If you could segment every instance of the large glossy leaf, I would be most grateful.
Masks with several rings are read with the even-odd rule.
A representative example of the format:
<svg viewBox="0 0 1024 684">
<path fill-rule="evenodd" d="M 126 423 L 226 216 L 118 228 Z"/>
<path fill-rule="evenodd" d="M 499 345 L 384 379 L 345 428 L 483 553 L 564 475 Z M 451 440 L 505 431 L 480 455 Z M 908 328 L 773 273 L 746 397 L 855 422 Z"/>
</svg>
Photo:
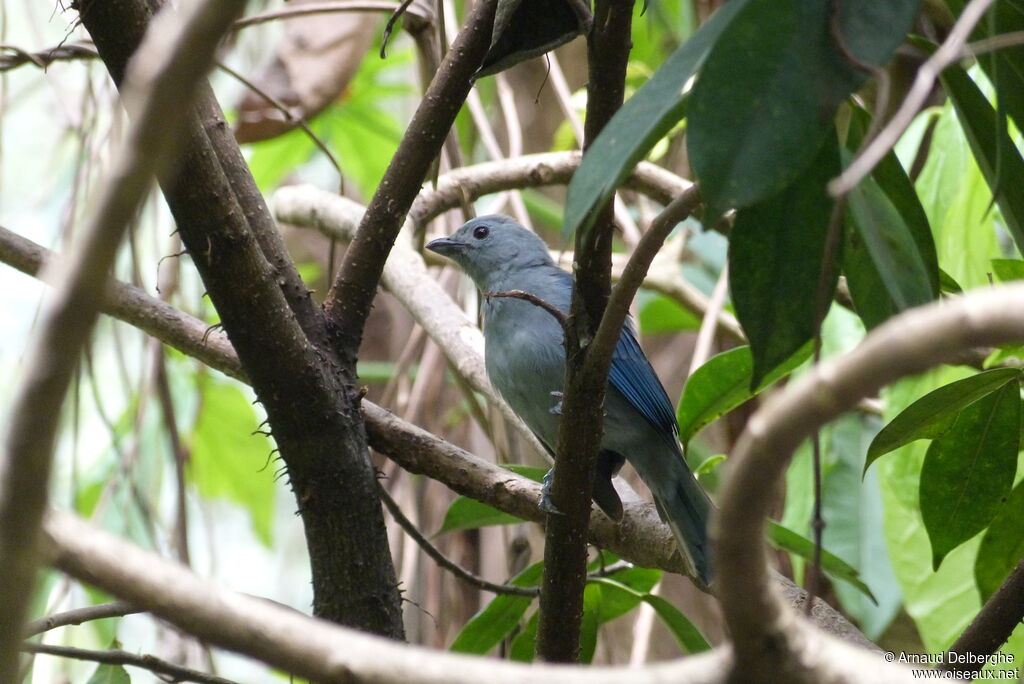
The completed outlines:
<svg viewBox="0 0 1024 684">
<path fill-rule="evenodd" d="M 960 412 L 973 403 L 1019 378 L 1020 370 L 1010 368 L 984 371 L 934 390 L 912 403 L 879 432 L 869 447 L 864 468 L 865 472 L 871 464 L 881 456 L 917 439 L 935 439 L 942 436 L 953 424 Z"/>
<path fill-rule="evenodd" d="M 682 118 L 687 84 L 702 63 L 718 36 L 749 0 L 732 0 L 719 10 L 657 70 L 653 77 L 630 98 L 615 115 L 587 151 L 569 186 L 566 204 L 564 230 L 567 234 L 588 229 L 596 216 L 595 210 L 604 204 L 633 168 L 662 137 Z"/>
<path fill-rule="evenodd" d="M 1017 383 L 1009 383 L 999 390 L 977 401 L 963 410 L 952 428 L 930 444 L 921 473 L 920 488 L 921 513 L 932 547 L 933 568 L 937 568 L 948 553 L 986 527 L 1006 501 L 1014 478 L 1020 437 L 1020 395 Z"/>
<path fill-rule="evenodd" d="M 975 158 L 999 206 L 1008 229 L 1019 250 L 1024 252 L 1024 195 L 1019 191 L 1024 185 L 1024 161 L 1005 128 L 997 123 L 999 119 L 995 111 L 978 87 L 960 67 L 952 66 L 943 71 L 941 80 L 953 103 Z"/>
<path fill-rule="evenodd" d="M 870 178 L 859 186 L 850 197 L 850 211 L 847 216 L 843 267 L 856 309 L 867 327 L 872 328 L 911 305 L 922 304 L 939 296 L 940 280 L 936 249 L 927 217 L 911 181 L 894 153 L 890 151 L 874 169 Z M 852 107 L 847 139 L 847 160 L 860 147 L 870 122 L 870 116 L 860 108 Z"/>
<path fill-rule="evenodd" d="M 769 520 L 766 528 L 769 540 L 776 547 L 793 553 L 808 561 L 814 558 L 814 542 L 775 521 Z M 862 581 L 857 570 L 829 551 L 821 549 L 821 568 L 829 576 L 848 583 L 860 591 L 873 602 L 878 603 L 869 587 Z"/>
<path fill-rule="evenodd" d="M 810 357 L 812 349 L 809 344 L 802 347 L 785 362 L 779 365 L 767 375 L 757 387 L 752 389 L 753 358 L 749 346 L 742 346 L 715 355 L 693 373 L 687 380 L 677 411 L 680 439 L 685 444 L 704 427 L 726 413 L 739 406 L 779 379 L 787 375 Z"/>
<path fill-rule="evenodd" d="M 488 652 L 510 633 L 520 622 L 533 600 L 529 597 L 506 595 L 497 596 L 465 625 L 456 637 L 451 647 L 452 651 L 482 655 Z M 534 587 L 540 584 L 543 572 L 543 562 L 538 562 L 519 573 L 509 583 L 515 586 L 526 587 Z"/>
<path fill-rule="evenodd" d="M 820 148 L 815 160 L 782 192 L 738 212 L 730 237 L 729 252 L 730 267 L 729 274 L 731 297 L 739 320 L 749 340 L 754 362 L 751 384 L 754 388 L 776 367 L 788 359 L 814 336 L 815 331 L 823 258 L 833 203 L 826 192 L 825 183 L 839 172 L 838 145 L 832 136 Z M 831 303 L 838 271 L 833 268 L 832 278 L 826 285 L 821 301 Z"/>
<path fill-rule="evenodd" d="M 854 238 L 869 258 L 895 313 L 930 302 L 937 296 L 938 288 L 937 263 L 930 272 L 911 234 L 895 206 L 873 177 L 867 177 L 848 196 L 851 221 L 855 234 Z M 882 322 L 866 320 L 869 325 Z M 851 271 L 852 276 L 859 275 L 857 271 Z"/>
<path fill-rule="evenodd" d="M 836 45 L 829 17 L 830 3 L 819 0 L 751 0 L 720 36 L 707 58 L 688 103 L 688 149 L 691 163 L 701 184 L 707 215 L 714 218 L 729 208 L 743 208 L 781 191 L 810 163 L 829 129 L 838 105 L 865 80 L 868 72 L 851 64 Z M 911 26 L 921 0 L 902 0 L 882 3 L 839 3 L 838 26 L 847 50 L 861 60 L 875 64 L 884 63 Z"/>
<path fill-rule="evenodd" d="M 983 601 L 987 601 L 1024 556 L 1024 482 L 1020 482 L 1012 491 L 1006 503 L 992 521 L 982 538 L 974 568 L 974 576 Z"/>
<path fill-rule="evenodd" d="M 1024 46 L 1018 43 L 1004 46 L 997 50 L 990 51 L 977 55 L 978 61 L 996 89 L 1000 107 L 1012 118 L 1019 130 L 1024 130 Z M 1004 0 L 995 3 L 992 12 L 987 19 L 978 22 L 972 33 L 972 40 L 979 40 L 1024 30 L 1024 3 L 1020 0 Z M 946 0 L 949 8 L 960 14 L 968 0 Z"/>
</svg>

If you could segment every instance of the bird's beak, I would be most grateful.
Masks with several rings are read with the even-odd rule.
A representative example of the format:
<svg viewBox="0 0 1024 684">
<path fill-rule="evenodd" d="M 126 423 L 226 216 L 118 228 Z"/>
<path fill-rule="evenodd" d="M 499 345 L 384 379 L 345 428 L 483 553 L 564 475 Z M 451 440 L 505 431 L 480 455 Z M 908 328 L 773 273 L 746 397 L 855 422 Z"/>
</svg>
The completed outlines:
<svg viewBox="0 0 1024 684">
<path fill-rule="evenodd" d="M 457 254 L 463 252 L 466 246 L 465 243 L 446 237 L 442 237 L 434 240 L 426 244 L 425 248 L 435 252 L 443 256 L 453 257 Z"/>
</svg>

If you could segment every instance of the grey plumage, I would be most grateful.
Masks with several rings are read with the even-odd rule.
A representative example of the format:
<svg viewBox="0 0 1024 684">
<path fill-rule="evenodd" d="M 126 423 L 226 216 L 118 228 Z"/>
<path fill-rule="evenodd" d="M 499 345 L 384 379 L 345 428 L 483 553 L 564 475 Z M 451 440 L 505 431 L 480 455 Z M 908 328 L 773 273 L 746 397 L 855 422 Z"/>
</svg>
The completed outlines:
<svg viewBox="0 0 1024 684">
<path fill-rule="evenodd" d="M 604 432 L 594 489 L 594 500 L 611 518 L 622 518 L 621 503 L 610 482 L 625 458 L 630 462 L 653 493 L 659 512 L 670 526 L 695 577 L 706 586 L 711 577 L 707 524 L 711 509 L 710 500 L 687 467 L 677 437 L 677 429 L 673 407 L 637 341 L 631 325 L 627 322 L 614 353 L 606 398 Z M 550 312 L 522 299 L 492 298 L 483 303 L 486 369 L 495 388 L 552 453 L 556 444 L 559 418 L 552 393 L 562 391 L 565 361 L 562 329 Z M 509 217 L 492 214 L 469 221 L 449 237 L 432 241 L 426 247 L 456 261 L 484 294 L 521 290 L 534 295 L 565 312 L 569 309 L 573 278 L 554 264 L 543 241 Z"/>
</svg>

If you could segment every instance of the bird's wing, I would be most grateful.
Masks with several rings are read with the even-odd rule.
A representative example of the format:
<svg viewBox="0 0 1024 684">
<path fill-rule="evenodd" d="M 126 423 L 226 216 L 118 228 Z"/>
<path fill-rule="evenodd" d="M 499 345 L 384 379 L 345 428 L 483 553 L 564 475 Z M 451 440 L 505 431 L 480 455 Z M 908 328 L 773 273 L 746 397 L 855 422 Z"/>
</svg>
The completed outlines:
<svg viewBox="0 0 1024 684">
<path fill-rule="evenodd" d="M 678 430 L 676 418 L 670 401 L 663 387 L 636 339 L 631 323 L 626 321 L 613 355 L 609 376 L 610 383 L 655 427 L 674 443 Z"/>
</svg>

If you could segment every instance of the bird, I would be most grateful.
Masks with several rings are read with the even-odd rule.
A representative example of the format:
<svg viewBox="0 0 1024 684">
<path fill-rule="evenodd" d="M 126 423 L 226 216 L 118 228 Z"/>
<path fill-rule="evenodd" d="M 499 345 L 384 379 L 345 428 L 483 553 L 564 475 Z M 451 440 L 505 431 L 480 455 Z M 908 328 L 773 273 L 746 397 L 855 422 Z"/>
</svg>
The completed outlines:
<svg viewBox="0 0 1024 684">
<path fill-rule="evenodd" d="M 568 314 L 573 286 L 572 275 L 555 265 L 543 240 L 508 216 L 494 214 L 473 218 L 447 237 L 432 240 L 424 247 L 454 261 L 473 281 L 483 296 L 482 310 L 486 371 L 493 386 L 554 457 L 557 439 L 565 364 L 564 332 L 560 321 L 536 302 L 510 297 L 488 297 L 518 289 Z M 675 413 L 666 392 L 638 342 L 632 321 L 626 320 L 614 351 L 604 405 L 604 432 L 598 456 L 592 499 L 614 521 L 621 521 L 624 509 L 611 481 L 627 460 L 651 491 L 660 516 L 671 528 L 690 576 L 703 588 L 709 588 L 712 579 L 708 523 L 713 503 L 686 464 L 679 440 Z M 542 508 L 552 511 L 546 488 Z"/>
</svg>

